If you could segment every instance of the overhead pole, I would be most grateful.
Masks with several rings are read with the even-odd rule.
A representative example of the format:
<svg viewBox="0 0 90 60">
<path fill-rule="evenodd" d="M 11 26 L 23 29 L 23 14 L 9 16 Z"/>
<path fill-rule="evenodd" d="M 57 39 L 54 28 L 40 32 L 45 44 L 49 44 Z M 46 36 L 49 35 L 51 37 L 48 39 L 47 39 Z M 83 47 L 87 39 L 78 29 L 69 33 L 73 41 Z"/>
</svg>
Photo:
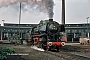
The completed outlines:
<svg viewBox="0 0 90 60">
<path fill-rule="evenodd" d="M 20 7 L 19 10 L 20 8 L 19 15 L 19 41 L 20 39 L 20 27 L 21 15 L 21 1 L 20 3 Z M 21 43 L 21 42 L 20 41 L 20 43 Z"/>
<path fill-rule="evenodd" d="M 21 15 L 21 4 L 20 2 L 20 7 L 19 18 L 19 23 L 20 25 Z M 20 27 L 20 26 L 19 25 L 19 27 Z"/>
<path fill-rule="evenodd" d="M 88 21 L 89 17 L 85 18 L 87 19 L 87 34 L 89 39 L 89 29 L 88 31 L 89 27 L 88 29 L 89 26 Z"/>
<path fill-rule="evenodd" d="M 65 0 L 62 0 L 62 24 L 65 24 Z"/>
</svg>

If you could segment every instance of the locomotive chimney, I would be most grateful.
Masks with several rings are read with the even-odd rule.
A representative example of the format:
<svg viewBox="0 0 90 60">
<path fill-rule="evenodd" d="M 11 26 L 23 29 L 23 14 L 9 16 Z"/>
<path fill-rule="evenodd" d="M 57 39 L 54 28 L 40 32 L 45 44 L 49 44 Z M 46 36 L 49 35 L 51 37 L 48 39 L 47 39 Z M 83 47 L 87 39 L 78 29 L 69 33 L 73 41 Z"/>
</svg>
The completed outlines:
<svg viewBox="0 0 90 60">
<path fill-rule="evenodd" d="M 52 20 L 54 19 L 49 19 L 50 22 L 54 21 Z"/>
</svg>

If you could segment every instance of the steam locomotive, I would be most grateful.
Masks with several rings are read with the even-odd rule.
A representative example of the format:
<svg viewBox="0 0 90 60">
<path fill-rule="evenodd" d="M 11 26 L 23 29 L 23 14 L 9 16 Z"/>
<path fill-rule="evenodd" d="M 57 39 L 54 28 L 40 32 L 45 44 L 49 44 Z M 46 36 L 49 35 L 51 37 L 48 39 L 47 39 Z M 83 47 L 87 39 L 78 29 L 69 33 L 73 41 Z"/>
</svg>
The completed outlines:
<svg viewBox="0 0 90 60">
<path fill-rule="evenodd" d="M 30 30 L 31 32 L 30 40 L 32 41 L 32 44 L 44 49 L 45 50 L 49 50 L 56 49 L 58 52 L 60 49 L 60 47 L 65 45 L 65 41 L 62 40 L 62 32 L 65 32 L 65 28 L 64 25 L 60 25 L 58 22 L 54 21 L 52 20 L 54 19 L 51 19 L 47 20 L 43 21 L 45 20 L 41 20 L 39 24 L 38 25 L 34 27 Z"/>
</svg>

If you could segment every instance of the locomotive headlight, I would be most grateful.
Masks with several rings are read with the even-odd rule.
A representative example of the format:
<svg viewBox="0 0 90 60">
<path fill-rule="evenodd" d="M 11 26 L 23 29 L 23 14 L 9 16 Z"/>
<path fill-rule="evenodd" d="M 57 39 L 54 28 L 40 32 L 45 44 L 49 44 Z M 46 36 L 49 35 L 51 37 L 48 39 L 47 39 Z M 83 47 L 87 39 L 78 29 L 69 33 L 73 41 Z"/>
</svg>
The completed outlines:
<svg viewBox="0 0 90 60">
<path fill-rule="evenodd" d="M 52 46 L 52 42 L 48 42 L 48 45 L 51 46 Z"/>
<path fill-rule="evenodd" d="M 62 42 L 61 45 L 64 46 L 65 46 L 65 42 Z"/>
</svg>

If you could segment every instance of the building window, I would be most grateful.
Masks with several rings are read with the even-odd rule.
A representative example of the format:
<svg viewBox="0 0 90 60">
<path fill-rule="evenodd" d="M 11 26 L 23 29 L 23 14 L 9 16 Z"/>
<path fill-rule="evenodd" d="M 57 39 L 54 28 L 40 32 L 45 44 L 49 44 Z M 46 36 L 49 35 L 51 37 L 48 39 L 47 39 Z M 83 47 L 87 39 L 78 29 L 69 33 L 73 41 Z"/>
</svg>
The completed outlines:
<svg viewBox="0 0 90 60">
<path fill-rule="evenodd" d="M 67 33 L 67 30 L 64 31 Z"/>
<path fill-rule="evenodd" d="M 14 31 L 17 32 L 17 30 Z"/>
<path fill-rule="evenodd" d="M 74 30 L 75 34 L 77 31 L 78 30 Z"/>
<path fill-rule="evenodd" d="M 67 27 L 69 26 L 67 25 L 66 25 Z"/>
<path fill-rule="evenodd" d="M 15 32 L 13 29 L 12 32 Z"/>
<path fill-rule="evenodd" d="M 8 32 L 10 32 L 10 29 L 8 29 Z"/>
<path fill-rule="evenodd" d="M 80 34 L 82 31 L 83 30 L 79 30 Z"/>
<path fill-rule="evenodd" d="M 76 31 L 72 30 L 72 34 L 73 33 Z"/>
<path fill-rule="evenodd" d="M 4 30 L 5 32 L 5 29 Z"/>
<path fill-rule="evenodd" d="M 12 29 L 11 30 L 12 32 Z"/>
<path fill-rule="evenodd" d="M 78 24 L 77 26 L 79 26 Z"/>
<path fill-rule="evenodd" d="M 70 33 L 70 30 L 67 30 L 67 33 Z"/>
<path fill-rule="evenodd" d="M 30 24 L 30 26 L 31 26 L 31 25 Z"/>
<path fill-rule="evenodd" d="M 26 26 L 28 26 L 27 24 Z"/>
<path fill-rule="evenodd" d="M 21 30 L 21 32 L 24 32 L 24 30 Z"/>
</svg>

